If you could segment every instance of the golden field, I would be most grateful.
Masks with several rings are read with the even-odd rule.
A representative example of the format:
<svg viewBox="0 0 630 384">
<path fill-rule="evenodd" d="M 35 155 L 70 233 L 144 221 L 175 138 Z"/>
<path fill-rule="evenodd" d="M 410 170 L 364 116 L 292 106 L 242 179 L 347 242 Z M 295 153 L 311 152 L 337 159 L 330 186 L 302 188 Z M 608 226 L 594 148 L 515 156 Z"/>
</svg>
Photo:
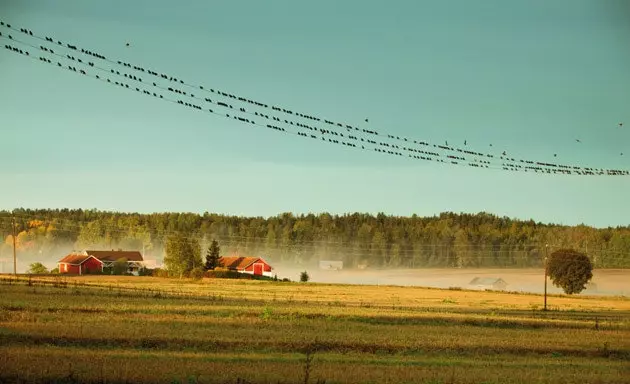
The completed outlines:
<svg viewBox="0 0 630 384">
<path fill-rule="evenodd" d="M 127 382 L 166 383 L 304 383 L 307 370 L 310 383 L 630 383 L 630 298 L 550 295 L 548 302 L 549 311 L 542 311 L 542 295 L 388 286 L 368 286 L 216 279 L 198 281 L 147 277 L 117 277 L 103 276 L 14 278 L 4 275 L 0 282 L 0 382 L 122 383 Z"/>
</svg>

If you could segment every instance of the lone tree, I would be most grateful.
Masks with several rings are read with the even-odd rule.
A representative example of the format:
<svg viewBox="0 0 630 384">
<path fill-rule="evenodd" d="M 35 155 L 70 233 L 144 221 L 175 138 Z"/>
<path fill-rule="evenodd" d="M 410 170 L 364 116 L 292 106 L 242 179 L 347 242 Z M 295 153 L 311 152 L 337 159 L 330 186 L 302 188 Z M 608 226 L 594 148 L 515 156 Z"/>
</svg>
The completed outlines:
<svg viewBox="0 0 630 384">
<path fill-rule="evenodd" d="M 213 239 L 213 240 L 207 251 L 206 255 L 205 264 L 205 270 L 213 270 L 217 267 L 221 267 L 220 254 L 220 249 L 219 245 L 217 241 Z"/>
<path fill-rule="evenodd" d="M 171 276 L 176 276 L 183 277 L 189 274 L 193 269 L 203 267 L 202 259 L 201 259 L 199 242 L 195 239 L 188 239 L 182 234 L 168 236 L 166 243 L 166 255 L 164 259 L 165 266 Z"/>
<path fill-rule="evenodd" d="M 571 249 L 561 249 L 552 253 L 547 263 L 547 273 L 555 286 L 562 288 L 566 294 L 570 294 L 579 293 L 585 289 L 586 284 L 593 276 L 592 271 L 593 267 L 591 261 L 586 255 Z"/>
</svg>

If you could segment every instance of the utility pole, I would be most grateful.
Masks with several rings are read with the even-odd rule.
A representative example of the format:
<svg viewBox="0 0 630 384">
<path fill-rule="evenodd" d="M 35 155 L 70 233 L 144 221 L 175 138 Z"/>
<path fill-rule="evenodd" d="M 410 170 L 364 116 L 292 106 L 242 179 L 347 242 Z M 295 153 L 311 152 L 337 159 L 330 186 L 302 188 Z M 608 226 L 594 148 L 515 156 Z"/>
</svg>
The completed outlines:
<svg viewBox="0 0 630 384">
<path fill-rule="evenodd" d="M 545 250 L 544 269 L 544 311 L 548 310 L 547 309 L 547 270 L 548 248 L 548 244 L 545 244 Z"/>
<path fill-rule="evenodd" d="M 16 227 L 15 218 L 16 217 L 12 216 L 12 233 L 13 253 L 14 275 L 18 276 L 17 275 L 17 271 L 16 252 Z"/>
</svg>

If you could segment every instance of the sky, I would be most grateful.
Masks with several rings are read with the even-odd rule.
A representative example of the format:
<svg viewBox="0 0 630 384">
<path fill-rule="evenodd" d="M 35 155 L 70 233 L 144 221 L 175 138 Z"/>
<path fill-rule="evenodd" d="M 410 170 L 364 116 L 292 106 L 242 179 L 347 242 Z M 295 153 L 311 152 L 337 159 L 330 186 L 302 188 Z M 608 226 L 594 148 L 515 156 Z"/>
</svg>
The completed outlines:
<svg viewBox="0 0 630 384">
<path fill-rule="evenodd" d="M 630 4 L 625 0 L 431 1 L 304 1 L 288 0 L 172 1 L 0 0 L 0 20 L 112 57 L 236 95 L 381 132 L 439 144 L 466 145 L 469 150 L 498 154 L 504 149 L 515 157 L 596 168 L 630 169 Z M 630 176 L 577 176 L 537 174 L 439 164 L 333 145 L 244 124 L 115 87 L 2 49 L 0 55 L 0 209 L 27 208 L 90 208 L 131 212 L 204 211 L 247 216 L 272 216 L 283 212 L 340 214 L 358 212 L 430 216 L 446 211 L 473 213 L 484 211 L 501 216 L 569 225 L 584 224 L 600 227 L 630 225 Z"/>
</svg>

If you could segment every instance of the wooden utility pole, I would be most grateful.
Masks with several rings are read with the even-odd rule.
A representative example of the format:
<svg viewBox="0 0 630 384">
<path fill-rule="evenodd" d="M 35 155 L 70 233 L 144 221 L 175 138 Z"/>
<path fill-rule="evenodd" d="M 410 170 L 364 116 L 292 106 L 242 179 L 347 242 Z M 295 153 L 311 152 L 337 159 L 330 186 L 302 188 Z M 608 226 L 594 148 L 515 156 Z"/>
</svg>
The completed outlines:
<svg viewBox="0 0 630 384">
<path fill-rule="evenodd" d="M 16 217 L 12 216 L 12 233 L 13 253 L 14 275 L 17 275 L 17 271 L 16 252 L 16 225 L 15 218 Z"/>
<path fill-rule="evenodd" d="M 547 309 L 547 267 L 548 255 L 547 257 L 548 251 L 548 244 L 546 244 L 545 247 L 545 253 L 544 272 L 544 311 L 548 310 Z"/>
</svg>

